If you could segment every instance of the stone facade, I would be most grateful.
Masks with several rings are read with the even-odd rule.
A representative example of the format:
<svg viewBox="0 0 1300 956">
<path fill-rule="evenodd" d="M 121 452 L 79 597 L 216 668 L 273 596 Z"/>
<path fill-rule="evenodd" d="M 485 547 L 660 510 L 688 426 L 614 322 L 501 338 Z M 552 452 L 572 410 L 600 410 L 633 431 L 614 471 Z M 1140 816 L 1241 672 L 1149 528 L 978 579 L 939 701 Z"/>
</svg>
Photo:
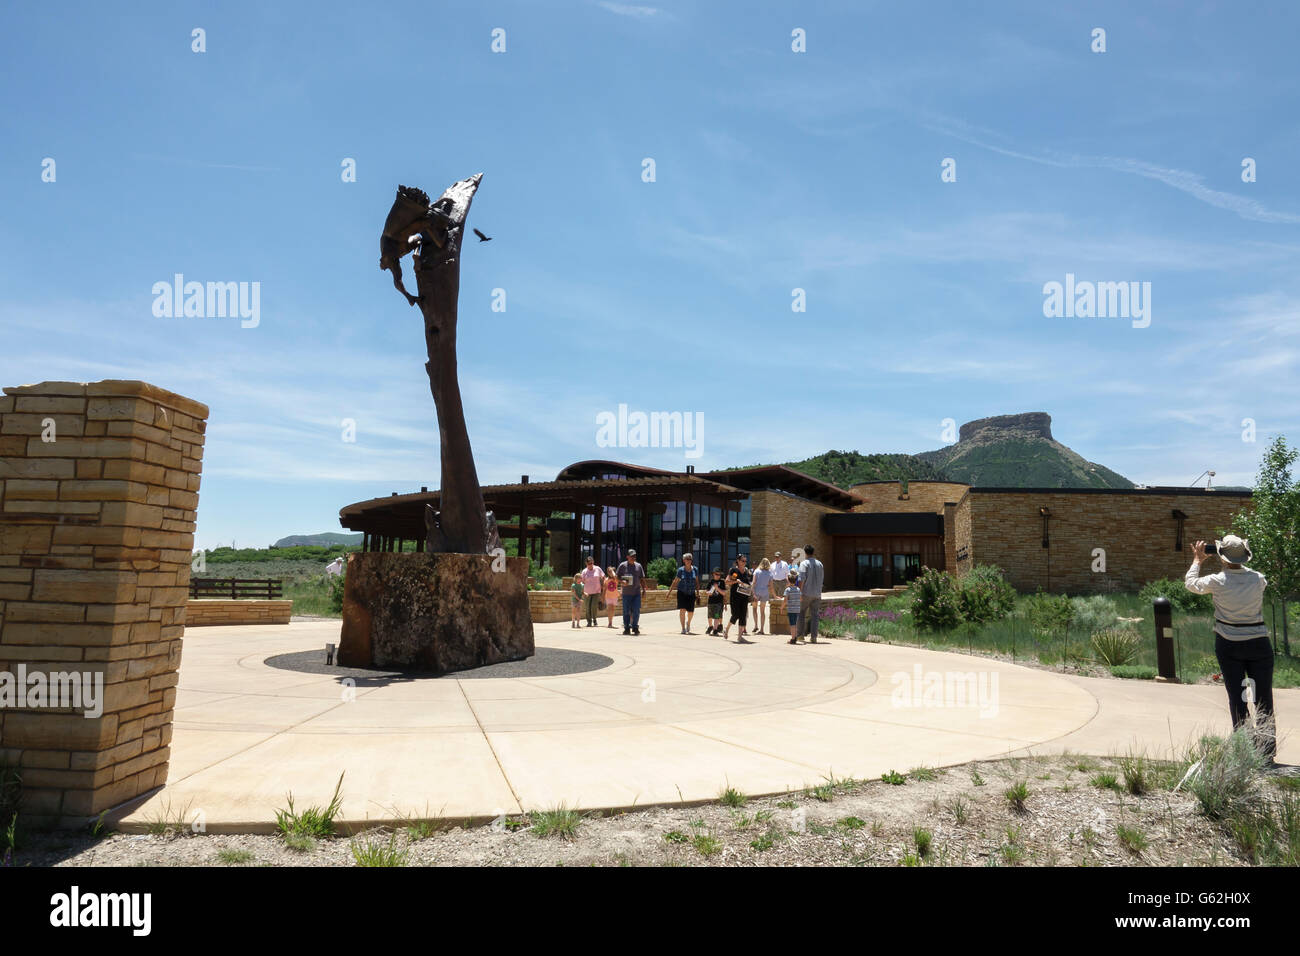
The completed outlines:
<svg viewBox="0 0 1300 956">
<path fill-rule="evenodd" d="M 972 547 L 971 508 L 971 493 L 969 487 L 956 502 L 950 501 L 943 504 L 945 568 L 959 576 L 963 575 L 973 566 Z"/>
<path fill-rule="evenodd" d="M 192 599 L 187 602 L 185 624 L 187 628 L 206 626 L 265 624 L 272 625 L 286 625 L 290 622 L 293 600 L 230 599 Z"/>
<path fill-rule="evenodd" d="M 794 549 L 813 545 L 819 558 L 829 569 L 831 536 L 822 531 L 821 521 L 824 514 L 839 513 L 840 509 L 784 493 L 772 491 L 756 491 L 751 494 L 751 528 L 750 567 L 757 567 L 759 560 L 765 557 L 771 560 L 774 553 L 779 550 L 787 562 Z"/>
<path fill-rule="evenodd" d="M 1191 545 L 1199 538 L 1214 540 L 1221 530 L 1230 530 L 1233 514 L 1253 506 L 1248 492 L 1177 490 L 1102 492 L 1053 490 L 993 492 L 976 488 L 971 491 L 970 528 L 972 562 L 1001 566 L 1008 580 L 1020 591 L 1048 590 L 1053 592 L 1086 593 L 1138 589 L 1148 581 L 1165 577 L 1181 578 L 1191 563 Z M 1174 509 L 1186 513 L 1180 550 L 1175 549 L 1177 530 Z M 1039 508 L 1049 508 L 1048 548 L 1042 546 L 1043 526 Z M 1094 571 L 1094 549 L 1104 549 L 1106 571 Z"/>
<path fill-rule="evenodd" d="M 102 714 L 89 718 L 88 708 L 0 707 L 0 757 L 22 769 L 22 813 L 28 825 L 88 818 L 164 784 L 167 773 L 199 487 L 207 406 L 140 381 L 106 381 L 88 384 L 53 382 L 5 389 L 0 402 L 0 673 L 73 672 L 103 681 Z"/>
<path fill-rule="evenodd" d="M 914 512 L 943 514 L 945 503 L 957 502 L 970 490 L 970 486 L 961 483 L 921 480 L 912 480 L 907 483 L 907 498 L 902 497 L 902 483 L 898 481 L 884 481 L 870 482 L 853 486 L 850 490 L 855 494 L 865 499 L 865 503 L 854 507 L 853 511 L 880 513 Z"/>
<path fill-rule="evenodd" d="M 543 591 L 533 590 L 528 592 L 528 598 L 531 618 L 534 623 L 545 623 L 572 620 L 571 591 Z M 642 601 L 642 613 L 676 609 L 675 592 L 665 588 L 643 592 Z M 622 605 L 615 605 L 615 624 L 621 621 Z M 603 619 L 606 612 L 601 609 L 598 613 L 598 619 Z"/>
</svg>

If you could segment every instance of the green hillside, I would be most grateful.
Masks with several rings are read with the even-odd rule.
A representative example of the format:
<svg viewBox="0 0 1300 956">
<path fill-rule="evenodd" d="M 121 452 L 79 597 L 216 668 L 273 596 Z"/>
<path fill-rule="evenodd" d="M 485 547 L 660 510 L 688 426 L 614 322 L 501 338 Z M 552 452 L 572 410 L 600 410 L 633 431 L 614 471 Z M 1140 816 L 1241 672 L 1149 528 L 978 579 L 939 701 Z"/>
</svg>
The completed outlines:
<svg viewBox="0 0 1300 956">
<path fill-rule="evenodd" d="M 863 455 L 856 451 L 844 451 L 832 450 L 804 460 L 784 463 L 787 467 L 842 488 L 869 481 L 904 479 L 920 479 L 943 480 L 943 474 L 932 465 L 908 454 L 877 454 Z"/>
<path fill-rule="evenodd" d="M 1010 438 L 965 449 L 956 446 L 918 456 L 941 467 L 949 480 L 985 487 L 1076 488 L 1133 488 L 1132 482 L 1111 470 L 1085 460 L 1054 442 Z"/>
<path fill-rule="evenodd" d="M 869 481 L 909 479 L 918 480 L 945 480 L 986 487 L 1057 488 L 1134 488 L 1133 482 L 1110 469 L 1090 461 L 1052 438 L 1050 415 L 1041 411 L 977 419 L 961 425 L 958 441 L 943 448 L 916 454 L 868 454 L 834 450 L 803 460 L 784 463 L 788 467 L 843 488 Z"/>
</svg>

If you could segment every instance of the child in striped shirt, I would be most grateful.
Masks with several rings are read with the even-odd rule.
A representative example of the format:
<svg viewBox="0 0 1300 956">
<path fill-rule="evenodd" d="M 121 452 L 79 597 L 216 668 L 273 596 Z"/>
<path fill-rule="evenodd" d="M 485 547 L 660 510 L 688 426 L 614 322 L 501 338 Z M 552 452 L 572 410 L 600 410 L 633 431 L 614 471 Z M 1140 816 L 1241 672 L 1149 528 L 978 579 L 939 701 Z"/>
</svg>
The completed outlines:
<svg viewBox="0 0 1300 956">
<path fill-rule="evenodd" d="M 797 625 L 799 616 L 801 601 L 801 593 L 798 583 L 798 573 L 792 570 L 787 577 L 788 585 L 784 592 L 791 637 L 787 643 L 792 644 L 798 643 Z"/>
</svg>

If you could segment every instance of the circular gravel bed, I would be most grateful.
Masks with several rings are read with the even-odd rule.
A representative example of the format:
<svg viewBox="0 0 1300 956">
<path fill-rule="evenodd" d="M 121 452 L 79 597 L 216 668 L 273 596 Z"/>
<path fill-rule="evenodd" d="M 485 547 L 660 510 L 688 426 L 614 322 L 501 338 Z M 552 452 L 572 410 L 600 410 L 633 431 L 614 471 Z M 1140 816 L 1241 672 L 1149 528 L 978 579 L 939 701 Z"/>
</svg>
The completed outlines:
<svg viewBox="0 0 1300 956">
<path fill-rule="evenodd" d="M 505 662 L 441 675 L 437 674 L 376 668 L 354 668 L 326 665 L 324 649 L 276 655 L 265 659 L 264 663 L 275 668 L 307 673 L 328 675 L 355 679 L 359 684 L 364 681 L 378 682 L 391 679 L 404 680 L 423 678 L 485 679 L 490 678 L 520 678 L 570 675 L 598 670 L 613 664 L 613 659 L 604 655 L 567 649 L 541 647 L 532 657 L 519 661 Z"/>
</svg>

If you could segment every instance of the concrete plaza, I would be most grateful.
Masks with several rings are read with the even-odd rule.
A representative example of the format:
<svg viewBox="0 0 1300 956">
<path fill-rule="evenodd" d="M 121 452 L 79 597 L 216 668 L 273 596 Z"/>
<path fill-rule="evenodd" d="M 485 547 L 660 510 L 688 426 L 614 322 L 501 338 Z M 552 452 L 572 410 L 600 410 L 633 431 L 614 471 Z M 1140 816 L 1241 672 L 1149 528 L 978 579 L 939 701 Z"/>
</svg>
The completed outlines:
<svg viewBox="0 0 1300 956">
<path fill-rule="evenodd" d="M 342 821 L 352 825 L 431 817 L 484 819 L 553 807 L 611 809 L 715 799 L 726 785 L 754 796 L 802 789 L 830 777 L 874 778 L 885 772 L 1018 755 L 1070 752 L 1104 755 L 1132 750 L 1163 757 L 1203 733 L 1229 731 L 1224 688 L 1085 678 L 958 654 L 852 641 L 793 647 L 777 636 L 759 636 L 747 647 L 697 633 L 707 623 L 697 613 L 694 636 L 680 635 L 675 612 L 643 615 L 641 636 L 624 638 L 618 628 L 571 629 L 567 622 L 536 625 L 537 645 L 603 654 L 614 662 L 598 670 L 556 677 L 379 679 L 348 688 L 337 678 L 268 667 L 265 658 L 319 648 L 338 639 L 338 622 L 202 628 L 186 631 L 168 785 L 117 821 L 120 829 L 137 831 L 158 820 L 201 819 L 209 832 L 266 832 L 291 791 L 297 807 L 326 804 L 344 771 Z M 987 699 L 935 696 L 933 681 L 974 673 Z M 1278 719 L 1284 734 L 1300 720 L 1300 690 L 1276 691 Z M 1277 759 L 1300 763 L 1300 745 L 1284 735 Z"/>
</svg>

